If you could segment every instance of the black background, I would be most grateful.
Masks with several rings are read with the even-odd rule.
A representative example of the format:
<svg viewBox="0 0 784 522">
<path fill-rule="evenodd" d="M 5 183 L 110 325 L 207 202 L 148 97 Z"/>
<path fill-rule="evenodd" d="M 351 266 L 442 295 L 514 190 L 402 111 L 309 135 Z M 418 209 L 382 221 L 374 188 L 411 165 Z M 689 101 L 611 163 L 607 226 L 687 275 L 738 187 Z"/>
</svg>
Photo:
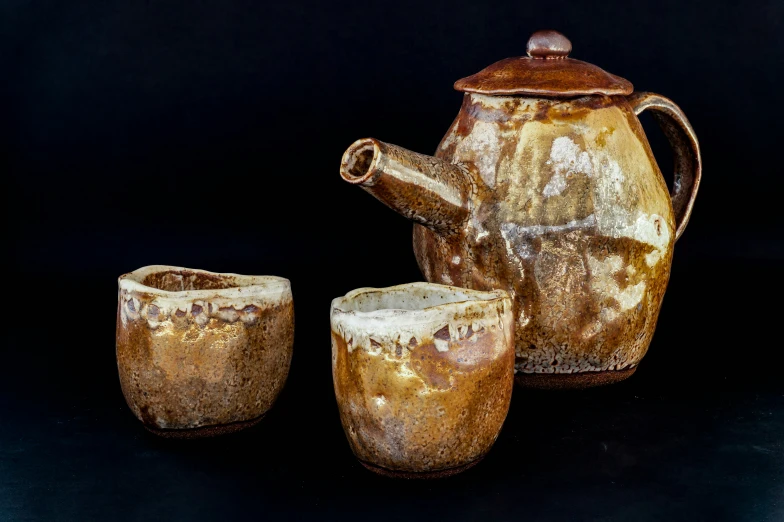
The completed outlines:
<svg viewBox="0 0 784 522">
<path fill-rule="evenodd" d="M 608 1 L 376 3 L 193 1 L 2 2 L 0 9 L 0 123 L 7 268 L 0 391 L 0 520 L 212 520 L 221 518 L 579 520 L 784 520 L 784 383 L 780 366 L 783 240 L 781 103 L 784 55 L 783 2 Z M 421 279 L 411 249 L 410 224 L 337 176 L 341 154 L 354 139 L 371 136 L 421 152 L 432 152 L 456 114 L 462 97 L 451 83 L 502 58 L 523 54 L 529 33 L 542 28 L 560 29 L 574 42 L 572 55 L 630 80 L 637 88 L 669 96 L 685 110 L 701 142 L 705 176 L 688 230 L 676 246 L 671 282 L 650 351 L 633 379 L 608 388 L 566 394 L 516 390 L 507 423 L 492 452 L 481 465 L 458 477 L 425 483 L 392 481 L 368 473 L 355 462 L 340 426 L 331 383 L 328 309 L 331 299 L 360 286 L 386 286 Z M 281 275 L 292 281 L 297 317 L 295 353 L 287 387 L 262 425 L 234 436 L 196 442 L 162 441 L 146 433 L 125 404 L 119 387 L 114 352 L 116 276 L 147 264 L 168 264 L 239 273 Z M 670 151 L 651 117 L 641 117 L 663 171 L 670 172 Z"/>
</svg>

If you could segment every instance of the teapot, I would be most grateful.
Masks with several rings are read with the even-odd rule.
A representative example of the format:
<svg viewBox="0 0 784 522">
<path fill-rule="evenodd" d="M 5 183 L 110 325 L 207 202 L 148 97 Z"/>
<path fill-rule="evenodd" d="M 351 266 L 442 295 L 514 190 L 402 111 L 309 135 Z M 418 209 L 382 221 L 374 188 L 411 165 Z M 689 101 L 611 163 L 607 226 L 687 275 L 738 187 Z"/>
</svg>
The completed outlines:
<svg viewBox="0 0 784 522">
<path fill-rule="evenodd" d="M 460 111 L 432 157 L 371 138 L 357 140 L 344 152 L 339 173 L 344 180 L 360 187 L 397 212 L 414 221 L 413 244 L 418 265 L 427 281 L 479 290 L 504 289 L 512 296 L 515 326 L 515 377 L 519 385 L 537 388 L 583 388 L 620 381 L 633 374 L 651 342 L 670 273 L 674 244 L 687 226 L 701 178 L 701 156 L 696 134 L 681 109 L 668 98 L 648 92 L 633 92 L 632 84 L 591 64 L 570 58 L 571 42 L 557 31 L 539 31 L 529 37 L 526 56 L 505 59 L 453 84 L 464 96 Z M 674 180 L 669 191 L 637 116 L 650 108 L 674 151 Z"/>
</svg>

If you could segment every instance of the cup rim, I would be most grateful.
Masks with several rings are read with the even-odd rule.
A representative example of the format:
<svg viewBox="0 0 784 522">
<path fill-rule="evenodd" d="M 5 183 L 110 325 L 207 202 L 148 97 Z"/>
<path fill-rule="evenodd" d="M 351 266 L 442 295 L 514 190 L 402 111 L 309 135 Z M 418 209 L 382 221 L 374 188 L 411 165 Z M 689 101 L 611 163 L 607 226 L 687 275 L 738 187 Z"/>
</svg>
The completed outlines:
<svg viewBox="0 0 784 522">
<path fill-rule="evenodd" d="M 267 297 L 283 297 L 292 291 L 289 279 L 277 276 L 264 276 L 214 272 L 198 269 L 167 265 L 148 265 L 122 275 L 118 279 L 118 285 L 120 289 L 130 292 L 138 292 L 175 300 L 188 300 L 212 298 L 216 297 L 230 299 L 254 296 Z M 159 272 L 185 272 L 232 279 L 233 287 L 218 289 L 207 289 L 172 291 L 159 289 L 142 283 L 146 277 Z"/>
<path fill-rule="evenodd" d="M 484 305 L 501 300 L 510 300 L 509 293 L 502 289 L 497 289 L 485 291 L 426 282 L 415 282 L 379 288 L 371 287 L 364 287 L 353 290 L 343 296 L 333 299 L 331 306 L 332 314 L 343 314 L 365 319 L 394 317 L 401 318 L 406 316 L 412 319 L 417 316 L 426 316 L 438 312 L 461 309 L 471 304 Z M 375 293 L 381 294 L 412 290 L 417 289 L 433 290 L 445 292 L 458 292 L 471 298 L 462 299 L 445 303 L 413 309 L 397 308 L 380 308 L 369 311 L 363 311 L 346 309 L 344 305 L 361 295 Z"/>
</svg>

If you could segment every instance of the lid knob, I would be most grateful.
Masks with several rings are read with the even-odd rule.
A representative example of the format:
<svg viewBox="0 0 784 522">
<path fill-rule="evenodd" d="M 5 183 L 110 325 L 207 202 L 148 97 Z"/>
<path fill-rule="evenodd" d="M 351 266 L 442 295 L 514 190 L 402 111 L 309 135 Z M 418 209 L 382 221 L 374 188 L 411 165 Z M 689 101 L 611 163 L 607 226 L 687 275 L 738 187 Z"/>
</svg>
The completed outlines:
<svg viewBox="0 0 784 522">
<path fill-rule="evenodd" d="M 572 49 L 572 43 L 562 34 L 553 30 L 541 30 L 532 34 L 527 43 L 527 53 L 531 58 L 538 59 L 561 59 L 566 58 Z"/>
</svg>

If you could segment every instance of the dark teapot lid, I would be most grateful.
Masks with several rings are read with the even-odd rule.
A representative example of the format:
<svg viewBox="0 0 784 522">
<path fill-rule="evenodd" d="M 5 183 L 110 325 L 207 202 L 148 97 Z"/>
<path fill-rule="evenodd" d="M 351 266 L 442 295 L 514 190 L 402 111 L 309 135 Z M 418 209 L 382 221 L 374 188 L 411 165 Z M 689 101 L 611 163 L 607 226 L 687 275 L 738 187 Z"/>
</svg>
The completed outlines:
<svg viewBox="0 0 784 522">
<path fill-rule="evenodd" d="M 504 59 L 489 66 L 478 73 L 455 82 L 454 87 L 458 91 L 491 95 L 534 95 L 558 97 L 567 97 L 596 94 L 611 95 L 627 95 L 633 92 L 633 86 L 629 81 L 609 73 L 594 65 L 567 57 L 572 48 L 571 42 L 561 33 L 550 30 L 536 31 L 527 42 L 527 56 Z"/>
</svg>

